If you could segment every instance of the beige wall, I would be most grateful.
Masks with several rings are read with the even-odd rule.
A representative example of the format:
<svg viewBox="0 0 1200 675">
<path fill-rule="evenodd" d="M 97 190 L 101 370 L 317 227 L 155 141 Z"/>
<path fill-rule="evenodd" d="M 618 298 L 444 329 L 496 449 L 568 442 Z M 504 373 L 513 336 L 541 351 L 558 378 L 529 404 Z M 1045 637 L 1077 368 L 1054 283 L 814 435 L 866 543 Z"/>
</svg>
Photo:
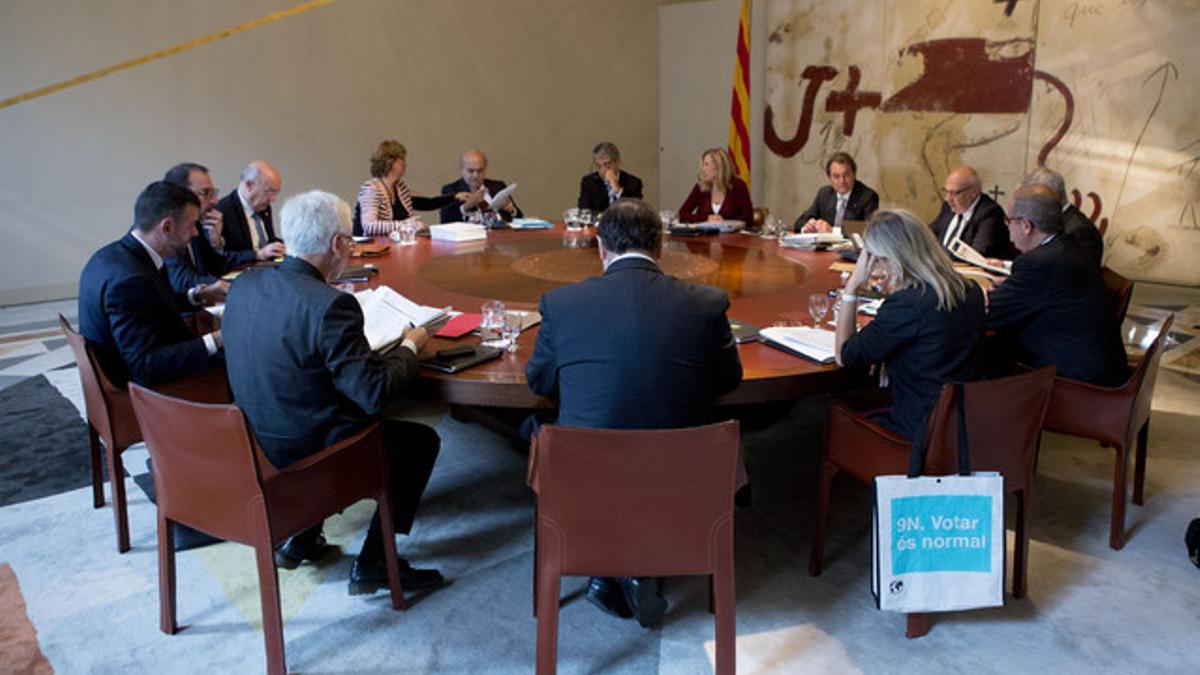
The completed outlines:
<svg viewBox="0 0 1200 675">
<path fill-rule="evenodd" d="M 0 109 L 0 238 L 0 305 L 75 295 L 79 270 L 93 250 L 127 231 L 136 194 L 178 160 L 207 163 L 223 192 L 234 186 L 241 166 L 259 156 L 275 162 L 283 176 L 283 197 L 309 188 L 323 188 L 352 199 L 367 174 L 367 159 L 378 140 L 395 136 L 409 148 L 409 184 L 420 193 L 433 193 L 457 175 L 457 157 L 466 147 L 480 146 L 490 154 L 490 175 L 520 184 L 516 198 L 529 215 L 556 218 L 575 201 L 579 177 L 590 168 L 590 149 L 598 140 L 612 140 L 621 148 L 626 168 L 643 178 L 649 195 L 658 193 L 658 5 L 656 1 L 567 2 L 456 0 L 343 0 L 56 93 Z M 301 4 L 300 0 L 212 0 L 202 3 L 114 0 L 104 3 L 16 0 L 0 6 L 0 100 L 178 44 Z"/>
</svg>

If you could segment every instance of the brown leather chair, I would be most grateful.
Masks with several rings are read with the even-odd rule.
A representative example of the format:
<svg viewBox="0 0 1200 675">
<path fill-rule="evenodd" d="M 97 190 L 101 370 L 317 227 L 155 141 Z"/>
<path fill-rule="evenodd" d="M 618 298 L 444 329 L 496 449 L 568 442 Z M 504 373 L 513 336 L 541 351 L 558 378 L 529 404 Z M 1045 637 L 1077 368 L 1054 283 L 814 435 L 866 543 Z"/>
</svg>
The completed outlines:
<svg viewBox="0 0 1200 675">
<path fill-rule="evenodd" d="M 1131 300 L 1134 283 L 1108 267 L 1102 267 L 1101 271 L 1104 284 L 1109 296 L 1110 303 L 1119 326 L 1124 320 Z"/>
<path fill-rule="evenodd" d="M 388 467 L 377 422 L 354 436 L 282 469 L 275 468 L 262 452 L 240 409 L 234 405 L 204 404 L 173 398 L 133 384 L 129 385 L 132 403 L 152 458 L 152 471 L 157 495 L 160 614 L 160 630 L 171 635 L 176 632 L 176 605 L 173 525 L 180 522 L 217 537 L 255 547 L 269 673 L 286 673 L 278 578 L 273 550 L 289 537 L 366 497 L 378 502 L 393 609 L 403 609 L 402 588 L 398 572 L 390 498 L 388 492 Z"/>
<path fill-rule="evenodd" d="M 1164 343 L 1175 317 L 1172 313 L 1164 321 L 1159 333 L 1125 383 L 1118 387 L 1103 387 L 1061 377 L 1056 378 L 1044 426 L 1048 430 L 1093 439 L 1112 447 L 1117 455 L 1114 470 L 1109 546 L 1115 550 L 1123 548 L 1129 454 L 1137 441 L 1132 503 L 1141 506 L 1144 502 L 1144 480 L 1152 396 Z"/>
<path fill-rule="evenodd" d="M 1012 589 L 1013 597 L 1024 597 L 1026 591 L 1031 495 L 1041 430 L 1054 380 L 1054 367 L 1049 366 L 1039 370 L 997 379 L 964 384 L 970 465 L 973 471 L 999 471 L 1004 477 L 1005 493 L 1017 496 Z M 869 485 L 876 476 L 908 473 L 912 442 L 872 422 L 836 399 L 830 406 L 826 431 L 825 457 L 817 495 L 816 516 L 809 569 L 812 576 L 822 573 L 831 481 L 836 474 L 844 472 Z M 931 413 L 928 432 L 929 446 L 924 473 L 929 475 L 956 474 L 958 465 L 957 419 L 953 384 L 945 386 Z M 925 615 L 911 614 L 908 621 L 908 637 L 918 637 L 929 631 Z"/>
<path fill-rule="evenodd" d="M 535 541 L 534 602 L 537 619 L 537 673 L 545 675 L 556 671 L 560 579 L 562 575 L 631 576 L 709 575 L 716 613 L 716 673 L 735 673 L 735 603 L 733 531 L 733 499 L 738 470 L 738 422 L 729 421 L 706 426 L 671 430 L 604 430 L 543 425 L 533 442 L 529 459 L 529 483 L 537 495 Z"/>
<path fill-rule="evenodd" d="M 766 221 L 767 217 L 769 217 L 770 212 L 769 208 L 763 207 L 754 207 L 753 210 L 752 222 L 746 224 L 747 227 L 756 230 L 761 230 Z"/>
<path fill-rule="evenodd" d="M 85 400 L 90 449 L 94 509 L 104 506 L 101 440 L 107 451 L 107 465 L 111 486 L 118 551 L 122 553 L 130 549 L 122 453 L 129 447 L 143 440 L 126 390 L 113 384 L 101 368 L 91 345 L 72 328 L 68 320 L 59 314 L 60 327 L 72 350 L 79 372 Z M 155 387 L 186 399 L 210 402 L 227 402 L 231 400 L 224 368 L 218 368 L 201 375 Z"/>
</svg>

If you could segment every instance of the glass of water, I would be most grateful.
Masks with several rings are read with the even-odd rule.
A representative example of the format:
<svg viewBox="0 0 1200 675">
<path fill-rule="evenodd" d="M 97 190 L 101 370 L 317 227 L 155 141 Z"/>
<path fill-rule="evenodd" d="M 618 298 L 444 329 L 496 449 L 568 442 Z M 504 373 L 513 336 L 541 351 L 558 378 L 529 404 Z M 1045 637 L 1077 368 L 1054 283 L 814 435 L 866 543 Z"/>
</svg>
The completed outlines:
<svg viewBox="0 0 1200 675">
<path fill-rule="evenodd" d="M 418 221 L 414 218 L 410 218 L 400 222 L 398 228 L 400 246 L 411 246 L 416 244 L 416 234 L 418 227 Z"/>
<path fill-rule="evenodd" d="M 502 337 L 505 343 L 505 347 L 508 352 L 517 352 L 517 340 L 522 330 L 524 318 L 524 313 L 518 312 L 510 312 L 505 315 Z"/>
<path fill-rule="evenodd" d="M 482 306 L 482 315 L 480 330 L 483 345 L 490 347 L 504 347 L 504 330 L 506 315 L 506 308 L 503 302 L 499 300 L 486 301 Z"/>
<path fill-rule="evenodd" d="M 580 228 L 579 215 L 580 210 L 577 208 L 570 208 L 564 214 L 564 223 L 567 230 L 575 230 Z"/>
<path fill-rule="evenodd" d="M 579 225 L 584 228 L 592 226 L 594 224 L 593 213 L 590 209 L 579 209 Z"/>
<path fill-rule="evenodd" d="M 828 295 L 823 293 L 813 293 L 808 296 L 808 310 L 814 321 L 814 327 L 819 327 L 822 321 L 830 309 L 830 299 Z"/>
<path fill-rule="evenodd" d="M 672 227 L 678 222 L 677 219 L 678 217 L 675 211 L 671 210 L 663 210 L 659 212 L 660 221 L 661 221 L 664 233 L 669 232 Z"/>
</svg>

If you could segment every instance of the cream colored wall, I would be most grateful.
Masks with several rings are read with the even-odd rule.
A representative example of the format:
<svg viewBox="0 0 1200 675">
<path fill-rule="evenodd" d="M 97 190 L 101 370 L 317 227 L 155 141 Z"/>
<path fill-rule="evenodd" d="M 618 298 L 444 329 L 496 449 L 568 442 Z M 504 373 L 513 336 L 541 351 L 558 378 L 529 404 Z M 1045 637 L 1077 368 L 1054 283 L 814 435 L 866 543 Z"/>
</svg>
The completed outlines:
<svg viewBox="0 0 1200 675">
<path fill-rule="evenodd" d="M 324 188 L 351 200 L 367 174 L 367 159 L 378 140 L 395 136 L 409 149 L 408 183 L 419 193 L 431 194 L 457 176 L 457 158 L 463 149 L 478 145 L 490 154 L 489 175 L 520 184 L 516 197 L 528 215 L 556 218 L 575 201 L 579 177 L 590 168 L 590 149 L 598 140 L 612 140 L 621 148 L 626 168 L 644 179 L 648 194 L 658 193 L 658 5 L 655 1 L 567 2 L 456 0 L 343 0 L 59 92 L 0 109 L 0 242 L 0 305 L 75 295 L 79 270 L 93 250 L 127 231 L 136 193 L 182 159 L 208 164 L 223 192 L 235 185 L 239 168 L 258 156 L 274 162 L 283 174 L 282 198 L 309 188 Z M 121 0 L 101 3 L 19 0 L 0 5 L 0 100 L 303 4 L 298 0 L 211 0 L 202 4 Z"/>
</svg>

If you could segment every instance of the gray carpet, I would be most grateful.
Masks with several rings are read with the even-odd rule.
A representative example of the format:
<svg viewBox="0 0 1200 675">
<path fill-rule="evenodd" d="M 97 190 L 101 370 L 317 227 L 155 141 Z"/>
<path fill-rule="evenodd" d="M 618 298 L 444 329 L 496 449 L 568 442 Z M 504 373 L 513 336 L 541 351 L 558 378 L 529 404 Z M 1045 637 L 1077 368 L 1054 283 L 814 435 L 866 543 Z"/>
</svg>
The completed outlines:
<svg viewBox="0 0 1200 675">
<path fill-rule="evenodd" d="M 56 494 L 90 484 L 89 442 L 86 426 L 68 400 L 41 375 L 24 379 L 0 390 L 0 476 L 0 506 Z"/>
</svg>

